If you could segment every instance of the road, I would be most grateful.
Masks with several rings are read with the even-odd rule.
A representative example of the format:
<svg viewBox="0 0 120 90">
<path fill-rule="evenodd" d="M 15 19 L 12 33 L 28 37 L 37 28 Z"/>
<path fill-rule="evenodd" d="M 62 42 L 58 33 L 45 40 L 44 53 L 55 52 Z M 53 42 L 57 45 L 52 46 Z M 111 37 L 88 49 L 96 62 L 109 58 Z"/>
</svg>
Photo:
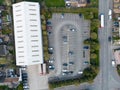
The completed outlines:
<svg viewBox="0 0 120 90">
<path fill-rule="evenodd" d="M 93 90 L 114 90 L 118 88 L 120 88 L 120 77 L 118 75 L 115 67 L 112 67 L 111 62 L 112 59 L 114 59 L 112 51 L 112 44 L 108 41 L 108 37 L 112 35 L 112 20 L 109 20 L 108 16 L 109 8 L 112 9 L 112 0 L 99 0 L 99 14 L 103 13 L 105 17 L 105 27 L 99 29 L 99 33 L 100 49 L 100 72 L 98 76 L 96 78 L 93 84 L 92 89 Z"/>
</svg>

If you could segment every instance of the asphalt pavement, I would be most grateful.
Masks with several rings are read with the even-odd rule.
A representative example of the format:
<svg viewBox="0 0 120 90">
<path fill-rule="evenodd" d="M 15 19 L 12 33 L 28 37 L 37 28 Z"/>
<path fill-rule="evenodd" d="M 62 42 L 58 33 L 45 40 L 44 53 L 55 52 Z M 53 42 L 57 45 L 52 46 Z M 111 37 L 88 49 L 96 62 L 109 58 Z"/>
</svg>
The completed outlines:
<svg viewBox="0 0 120 90">
<path fill-rule="evenodd" d="M 51 22 L 52 29 L 49 31 L 51 31 L 51 35 L 49 35 L 49 46 L 54 48 L 54 51 L 52 57 L 54 56 L 55 62 L 54 60 L 55 70 L 52 71 L 52 74 L 49 75 L 50 79 L 52 77 L 65 77 L 65 75 L 62 75 L 63 69 L 67 69 L 69 71 L 73 71 L 73 74 L 71 76 L 77 75 L 80 70 L 82 70 L 88 66 L 83 63 L 85 60 L 85 58 L 87 62 L 89 58 L 89 50 L 83 50 L 83 43 L 84 39 L 89 38 L 90 34 L 90 22 L 86 20 L 83 20 L 85 19 L 78 16 L 80 15 L 76 14 L 69 14 L 65 13 L 64 16 L 64 18 L 61 17 L 61 14 L 53 14 L 52 19 L 51 19 L 47 21 Z M 73 65 L 69 65 L 70 60 L 71 61 L 75 62 L 74 63 Z M 65 63 L 68 63 L 68 65 L 66 67 L 62 65 Z M 67 37 L 67 41 L 63 41 L 66 39 L 63 40 L 63 37 Z M 83 57 L 83 51 L 85 51 L 85 56 L 86 58 Z M 74 31 L 70 30 L 73 28 L 76 30 Z M 72 54 L 70 53 L 68 52 L 72 52 Z"/>
<path fill-rule="evenodd" d="M 91 90 L 115 90 L 115 89 L 120 87 L 120 77 L 118 75 L 115 67 L 112 67 L 112 66 L 111 62 L 113 58 L 112 47 L 113 47 L 111 43 L 108 41 L 108 37 L 111 36 L 112 36 L 112 20 L 110 20 L 108 19 L 108 15 L 109 9 L 112 9 L 112 0 L 99 0 L 99 16 L 102 12 L 104 14 L 105 20 L 105 25 L 104 27 L 99 29 L 99 34 L 100 50 L 100 72 L 94 81 L 93 85 L 92 86 Z"/>
</svg>

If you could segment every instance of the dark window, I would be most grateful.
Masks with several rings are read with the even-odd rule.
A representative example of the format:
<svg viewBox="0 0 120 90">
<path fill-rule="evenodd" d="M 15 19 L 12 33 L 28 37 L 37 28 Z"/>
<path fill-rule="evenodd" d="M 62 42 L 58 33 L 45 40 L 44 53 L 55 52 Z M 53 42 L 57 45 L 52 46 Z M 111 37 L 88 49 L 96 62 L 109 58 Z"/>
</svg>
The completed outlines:
<svg viewBox="0 0 120 90">
<path fill-rule="evenodd" d="M 20 41 L 18 41 L 18 43 L 22 43 L 24 41 L 22 40 Z"/>
<path fill-rule="evenodd" d="M 38 45 L 33 45 L 35 46 L 31 46 L 34 47 L 38 47 Z"/>
<path fill-rule="evenodd" d="M 31 11 L 36 11 L 36 9 L 28 9 Z"/>
<path fill-rule="evenodd" d="M 34 57 L 38 56 L 40 55 L 31 55 Z"/>
<path fill-rule="evenodd" d="M 20 48 L 25 48 L 23 47 L 17 47 Z"/>
<path fill-rule="evenodd" d="M 19 58 L 25 57 L 23 56 L 19 56 Z"/>
<path fill-rule="evenodd" d="M 16 7 L 20 7 L 22 5 L 16 5 L 18 6 L 14 6 Z"/>
<path fill-rule="evenodd" d="M 39 31 L 37 30 L 29 30 L 32 31 Z"/>
<path fill-rule="evenodd" d="M 23 38 L 23 36 L 19 36 L 16 38 Z"/>
<path fill-rule="evenodd" d="M 24 53 L 24 51 L 17 51 L 20 53 Z"/>
<path fill-rule="evenodd" d="M 16 16 L 21 16 L 21 14 L 17 14 Z"/>
<path fill-rule="evenodd" d="M 16 10 L 16 12 L 22 11 L 20 10 Z"/>
<path fill-rule="evenodd" d="M 18 20 L 15 22 L 22 22 L 22 20 Z"/>
<path fill-rule="evenodd" d="M 31 35 L 31 37 L 38 37 L 38 35 Z"/>
<path fill-rule="evenodd" d="M 18 62 L 21 63 L 25 63 L 23 62 Z"/>
<path fill-rule="evenodd" d="M 31 13 L 28 15 L 37 15 L 32 13 Z"/>
<path fill-rule="evenodd" d="M 29 6 L 36 6 L 33 4 L 29 4 Z"/>
<path fill-rule="evenodd" d="M 29 25 L 32 27 L 37 27 L 37 25 Z"/>
<path fill-rule="evenodd" d="M 40 50 L 32 50 L 32 52 L 38 52 Z"/>
<path fill-rule="evenodd" d="M 31 42 L 37 42 L 39 40 L 31 40 Z"/>
<path fill-rule="evenodd" d="M 17 26 L 17 28 L 21 28 L 23 26 Z"/>
<path fill-rule="evenodd" d="M 35 19 L 30 19 L 30 21 L 38 21 Z"/>
<path fill-rule="evenodd" d="M 31 61 L 34 62 L 39 62 L 39 60 L 34 60 L 36 61 Z"/>
<path fill-rule="evenodd" d="M 18 30 L 20 31 L 16 31 L 18 32 L 22 32 L 22 30 Z"/>
</svg>

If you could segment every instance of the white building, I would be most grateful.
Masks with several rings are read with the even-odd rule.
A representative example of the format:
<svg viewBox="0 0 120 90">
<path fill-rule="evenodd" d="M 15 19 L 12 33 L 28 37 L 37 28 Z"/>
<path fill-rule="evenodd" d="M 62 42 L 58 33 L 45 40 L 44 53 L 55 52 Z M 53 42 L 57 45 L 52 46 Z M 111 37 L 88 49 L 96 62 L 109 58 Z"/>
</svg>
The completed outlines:
<svg viewBox="0 0 120 90">
<path fill-rule="evenodd" d="M 35 2 L 26 2 L 24 1 L 19 3 L 13 4 L 13 10 L 14 26 L 14 31 L 15 41 L 16 57 L 16 64 L 19 65 L 33 65 L 43 63 L 43 57 L 42 40 L 42 36 L 40 17 L 40 8 L 39 3 Z"/>
</svg>

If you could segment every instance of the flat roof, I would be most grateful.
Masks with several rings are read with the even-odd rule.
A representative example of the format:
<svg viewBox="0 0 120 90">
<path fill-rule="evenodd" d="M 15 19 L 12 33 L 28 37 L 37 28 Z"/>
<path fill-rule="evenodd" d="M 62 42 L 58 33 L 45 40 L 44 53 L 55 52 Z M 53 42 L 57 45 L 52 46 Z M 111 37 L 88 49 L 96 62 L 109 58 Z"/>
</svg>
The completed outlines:
<svg viewBox="0 0 120 90">
<path fill-rule="evenodd" d="M 16 58 L 16 64 L 19 65 L 31 65 L 43 63 L 43 52 L 42 39 L 42 35 L 40 16 L 40 10 L 39 3 L 35 2 L 26 2 L 24 1 L 19 3 L 13 4 L 13 10 L 14 26 L 14 30 L 15 42 Z"/>
</svg>

